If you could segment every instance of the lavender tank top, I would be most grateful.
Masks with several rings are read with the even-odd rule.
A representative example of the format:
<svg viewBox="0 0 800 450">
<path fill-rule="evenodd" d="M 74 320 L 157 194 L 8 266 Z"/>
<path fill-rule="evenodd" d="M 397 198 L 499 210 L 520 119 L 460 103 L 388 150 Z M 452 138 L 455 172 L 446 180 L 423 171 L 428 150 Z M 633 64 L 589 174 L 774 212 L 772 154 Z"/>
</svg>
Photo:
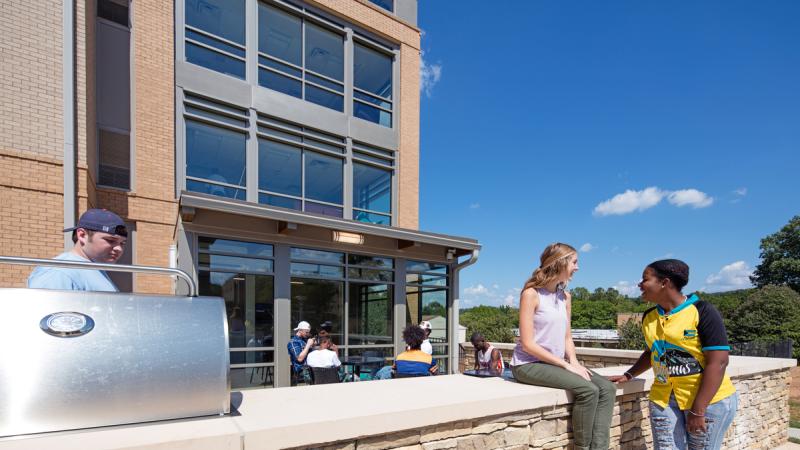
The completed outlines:
<svg viewBox="0 0 800 450">
<path fill-rule="evenodd" d="M 565 345 L 567 321 L 566 302 L 566 297 L 563 291 L 551 292 L 542 288 L 536 288 L 539 298 L 539 304 L 535 312 L 533 321 L 535 334 L 534 341 L 555 356 L 562 359 L 565 357 Z M 535 357 L 527 353 L 518 341 L 514 350 L 511 365 L 515 366 L 540 361 Z"/>
</svg>

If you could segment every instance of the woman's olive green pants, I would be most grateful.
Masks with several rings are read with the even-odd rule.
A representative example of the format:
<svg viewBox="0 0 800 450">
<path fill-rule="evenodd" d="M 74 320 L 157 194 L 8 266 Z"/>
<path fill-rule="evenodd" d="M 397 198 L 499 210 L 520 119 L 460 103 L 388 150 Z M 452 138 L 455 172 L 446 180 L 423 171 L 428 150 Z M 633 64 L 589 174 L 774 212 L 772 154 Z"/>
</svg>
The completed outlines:
<svg viewBox="0 0 800 450">
<path fill-rule="evenodd" d="M 572 415 L 572 424 L 575 450 L 607 450 L 609 446 L 609 433 L 616 393 L 615 385 L 603 377 L 591 371 L 591 382 L 565 369 L 545 363 L 529 363 L 512 367 L 512 372 L 517 382 L 534 385 L 568 390 L 574 395 L 574 401 Z"/>
</svg>

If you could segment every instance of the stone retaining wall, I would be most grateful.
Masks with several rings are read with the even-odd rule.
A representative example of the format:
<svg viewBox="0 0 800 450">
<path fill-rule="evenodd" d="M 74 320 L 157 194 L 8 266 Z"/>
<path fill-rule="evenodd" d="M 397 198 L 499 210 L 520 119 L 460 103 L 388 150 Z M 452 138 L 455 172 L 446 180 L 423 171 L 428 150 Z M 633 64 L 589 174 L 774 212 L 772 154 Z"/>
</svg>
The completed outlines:
<svg viewBox="0 0 800 450">
<path fill-rule="evenodd" d="M 297 447 L 297 449 L 321 448 L 331 450 L 429 450 L 452 449 L 478 450 L 489 449 L 522 450 L 547 449 L 565 450 L 572 449 L 571 404 L 523 411 L 508 415 L 475 418 L 471 420 L 438 424 L 425 428 L 409 430 L 335 443 L 321 443 L 311 446 Z M 740 396 L 739 408 L 735 421 L 727 433 L 723 449 L 773 449 L 788 441 L 788 398 L 790 378 L 788 368 L 734 378 L 734 383 Z M 649 423 L 647 391 L 617 396 L 611 431 L 611 449 L 625 449 L 638 450 L 652 447 L 652 436 Z"/>
</svg>

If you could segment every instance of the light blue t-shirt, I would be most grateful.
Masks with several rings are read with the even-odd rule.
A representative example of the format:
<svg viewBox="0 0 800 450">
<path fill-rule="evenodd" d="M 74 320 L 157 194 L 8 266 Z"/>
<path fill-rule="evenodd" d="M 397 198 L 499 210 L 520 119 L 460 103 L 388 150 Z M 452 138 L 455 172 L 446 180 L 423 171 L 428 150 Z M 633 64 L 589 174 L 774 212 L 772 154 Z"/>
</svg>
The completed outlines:
<svg viewBox="0 0 800 450">
<path fill-rule="evenodd" d="M 67 290 L 98 291 L 118 292 L 118 290 L 105 271 L 88 269 L 70 268 L 48 267 L 44 266 L 35 268 L 30 275 L 28 279 L 28 287 L 33 288 Z M 71 252 L 66 252 L 59 255 L 54 258 L 60 260 L 91 262 Z"/>
</svg>

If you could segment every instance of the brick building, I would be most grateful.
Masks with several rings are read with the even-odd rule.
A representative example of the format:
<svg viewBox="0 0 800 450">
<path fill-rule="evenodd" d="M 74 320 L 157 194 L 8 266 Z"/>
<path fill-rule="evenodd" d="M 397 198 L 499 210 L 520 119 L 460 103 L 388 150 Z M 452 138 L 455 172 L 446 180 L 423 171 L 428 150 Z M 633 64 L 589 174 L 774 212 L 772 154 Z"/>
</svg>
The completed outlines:
<svg viewBox="0 0 800 450">
<path fill-rule="evenodd" d="M 378 356 L 390 359 L 404 347 L 399 334 L 406 324 L 419 322 L 423 315 L 445 317 L 434 352 L 446 371 L 457 361 L 458 271 L 476 260 L 480 244 L 469 239 L 418 230 L 420 31 L 416 26 L 417 0 L 86 0 L 10 1 L 0 7 L 0 216 L 0 255 L 50 257 L 71 246 L 62 232 L 88 207 L 108 208 L 122 215 L 133 230 L 124 262 L 140 265 L 176 266 L 196 277 L 203 295 L 224 296 L 227 305 L 233 388 L 289 385 L 289 368 L 285 349 L 295 323 L 306 319 L 314 328 L 329 320 L 342 357 Z M 184 287 L 167 278 L 143 274 L 114 276 L 121 289 L 145 293 L 183 293 Z M 10 266 L 0 269 L 3 286 L 23 286 L 30 268 Z"/>
</svg>

